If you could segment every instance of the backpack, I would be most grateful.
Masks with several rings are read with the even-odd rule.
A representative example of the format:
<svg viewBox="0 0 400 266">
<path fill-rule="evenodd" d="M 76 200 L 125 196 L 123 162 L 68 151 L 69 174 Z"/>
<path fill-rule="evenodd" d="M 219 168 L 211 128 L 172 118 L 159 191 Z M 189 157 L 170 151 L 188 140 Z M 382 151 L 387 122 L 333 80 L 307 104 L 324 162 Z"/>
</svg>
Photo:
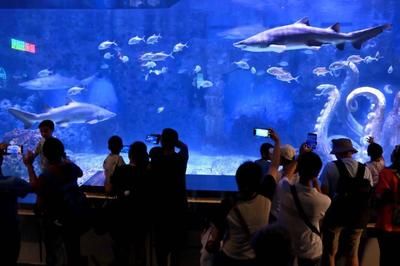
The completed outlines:
<svg viewBox="0 0 400 266">
<path fill-rule="evenodd" d="M 344 226 L 350 228 L 365 228 L 369 220 L 369 208 L 372 195 L 372 187 L 369 180 L 364 178 L 365 169 L 365 165 L 359 162 L 355 177 L 351 176 L 342 160 L 338 160 L 334 162 L 339 172 L 340 176 L 337 185 L 336 195 L 332 200 L 331 204 L 326 213 L 324 220 L 324 225 L 337 226 Z"/>
</svg>

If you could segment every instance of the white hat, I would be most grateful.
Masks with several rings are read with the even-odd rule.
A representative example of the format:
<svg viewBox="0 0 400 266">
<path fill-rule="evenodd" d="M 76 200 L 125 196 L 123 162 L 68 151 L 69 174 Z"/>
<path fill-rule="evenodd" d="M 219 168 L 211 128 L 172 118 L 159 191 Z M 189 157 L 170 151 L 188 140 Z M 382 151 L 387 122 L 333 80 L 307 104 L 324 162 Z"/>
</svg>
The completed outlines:
<svg viewBox="0 0 400 266">
<path fill-rule="evenodd" d="M 281 154 L 281 157 L 285 158 L 285 159 L 290 161 L 294 159 L 296 152 L 294 147 L 288 144 L 284 144 L 286 145 L 281 146 L 280 150 Z"/>
</svg>

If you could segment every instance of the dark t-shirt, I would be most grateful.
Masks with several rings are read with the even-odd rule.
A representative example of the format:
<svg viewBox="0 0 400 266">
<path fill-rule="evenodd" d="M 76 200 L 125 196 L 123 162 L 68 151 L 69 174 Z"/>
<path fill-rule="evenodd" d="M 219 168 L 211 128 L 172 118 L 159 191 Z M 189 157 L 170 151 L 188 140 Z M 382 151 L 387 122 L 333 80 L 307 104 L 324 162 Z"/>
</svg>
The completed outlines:
<svg viewBox="0 0 400 266">
<path fill-rule="evenodd" d="M 38 196 L 37 200 L 37 204 L 38 210 L 42 213 L 50 216 L 55 218 L 60 215 L 63 210 L 62 205 L 65 201 L 64 197 L 67 191 L 76 191 L 80 189 L 77 183 L 77 179 L 82 176 L 82 170 L 75 164 L 71 162 L 67 162 L 56 166 L 49 166 L 48 170 L 45 171 L 39 175 L 38 180 L 37 186 L 34 188 Z"/>
<path fill-rule="evenodd" d="M 4 228 L 7 230 L 8 226 L 17 224 L 17 212 L 18 208 L 17 197 L 25 197 L 27 193 L 31 190 L 29 183 L 22 179 L 17 177 L 4 176 L 0 175 L 0 212 L 1 216 L 0 223 L 0 228 Z"/>
<path fill-rule="evenodd" d="M 161 147 L 156 147 L 151 149 L 150 153 L 151 157 L 151 169 L 152 189 L 155 201 L 154 202 L 159 214 L 166 213 L 170 213 L 169 216 L 173 213 L 178 214 L 182 214 L 187 207 L 186 180 L 186 172 L 188 157 L 187 149 L 167 155 L 164 154 Z"/>
</svg>

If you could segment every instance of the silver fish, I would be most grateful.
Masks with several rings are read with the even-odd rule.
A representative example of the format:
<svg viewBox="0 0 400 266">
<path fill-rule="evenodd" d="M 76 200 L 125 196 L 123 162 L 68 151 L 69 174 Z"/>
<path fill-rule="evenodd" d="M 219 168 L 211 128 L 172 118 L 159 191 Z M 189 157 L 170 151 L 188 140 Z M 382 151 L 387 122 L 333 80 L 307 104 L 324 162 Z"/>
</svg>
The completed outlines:
<svg viewBox="0 0 400 266">
<path fill-rule="evenodd" d="M 50 119 L 62 127 L 66 127 L 70 124 L 74 123 L 78 123 L 95 124 L 109 119 L 117 115 L 110 111 L 98 106 L 91 104 L 73 101 L 68 103 L 68 104 L 51 109 L 45 113 L 39 113 L 39 114 L 27 112 L 14 108 L 9 108 L 8 111 L 15 117 L 23 122 L 25 128 L 30 128 L 33 123 L 41 121 L 46 119 Z"/>
<path fill-rule="evenodd" d="M 279 75 L 283 75 L 287 73 L 289 73 L 282 69 L 282 67 L 271 67 L 267 69 L 266 72 L 271 75 L 277 76 Z"/>
<path fill-rule="evenodd" d="M 39 77 L 45 77 L 49 76 L 53 74 L 53 71 L 48 69 L 44 69 L 40 71 L 39 71 L 37 75 Z"/>
<path fill-rule="evenodd" d="M 359 55 L 352 55 L 348 57 L 347 60 L 347 61 L 352 62 L 356 64 L 358 64 L 364 61 L 365 58 L 363 58 Z"/>
<path fill-rule="evenodd" d="M 151 35 L 151 36 L 147 38 L 146 43 L 149 44 L 154 44 L 158 42 L 160 38 L 161 39 L 162 38 L 160 34 L 156 35 L 155 34 Z"/>
<path fill-rule="evenodd" d="M 394 69 L 392 65 L 390 65 L 387 71 L 388 74 L 392 74 Z"/>
<path fill-rule="evenodd" d="M 233 64 L 234 64 L 238 67 L 242 69 L 248 70 L 249 68 L 250 70 L 250 67 L 246 60 L 241 60 L 239 61 L 233 62 Z"/>
<path fill-rule="evenodd" d="M 140 66 L 145 67 L 149 69 L 156 67 L 158 65 L 153 61 L 148 61 Z"/>
<path fill-rule="evenodd" d="M 118 46 L 116 42 L 108 41 L 109 40 L 105 41 L 99 44 L 98 49 L 100 50 L 104 50 L 110 48 L 112 46 Z"/>
<path fill-rule="evenodd" d="M 75 86 L 71 88 L 67 91 L 67 93 L 69 96 L 73 96 L 81 93 L 81 92 L 86 88 L 82 87 Z"/>
<path fill-rule="evenodd" d="M 145 41 L 145 37 L 143 36 L 142 38 L 138 36 L 137 36 L 130 38 L 128 41 L 128 45 L 132 45 L 137 44 L 143 41 L 144 43 Z"/>
<path fill-rule="evenodd" d="M 303 18 L 295 23 L 270 29 L 233 44 L 236 47 L 246 51 L 257 52 L 278 52 L 280 53 L 289 50 L 307 49 L 318 50 L 322 45 L 329 44 L 335 45 L 339 50 L 343 50 L 346 42 L 351 42 L 354 48 L 359 49 L 364 42 L 376 36 L 385 30 L 390 28 L 391 24 L 386 24 L 375 27 L 369 28 L 347 33 L 340 33 L 340 26 L 338 22 L 330 27 L 326 28 L 311 27 L 308 18 Z"/>
<path fill-rule="evenodd" d="M 296 81 L 298 84 L 299 82 L 298 80 L 300 76 L 294 77 L 289 73 L 286 73 L 282 75 L 277 75 L 276 78 L 277 79 L 281 81 L 282 81 L 286 82 L 291 83 L 292 80 Z"/>
<path fill-rule="evenodd" d="M 188 47 L 187 43 L 183 44 L 184 43 L 179 43 L 175 45 L 173 49 L 173 53 L 176 53 L 181 51 L 185 48 L 189 48 Z"/>
<path fill-rule="evenodd" d="M 329 73 L 330 74 L 332 75 L 332 72 L 327 69 L 325 68 L 327 67 L 318 67 L 313 69 L 313 74 L 319 76 L 324 76 Z"/>
</svg>

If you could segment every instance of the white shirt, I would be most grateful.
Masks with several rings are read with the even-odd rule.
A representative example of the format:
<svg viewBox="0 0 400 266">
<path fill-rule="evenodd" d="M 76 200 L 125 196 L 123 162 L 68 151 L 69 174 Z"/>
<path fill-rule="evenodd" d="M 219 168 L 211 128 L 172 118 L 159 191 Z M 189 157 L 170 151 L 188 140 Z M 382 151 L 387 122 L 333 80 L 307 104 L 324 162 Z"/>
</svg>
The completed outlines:
<svg viewBox="0 0 400 266">
<path fill-rule="evenodd" d="M 385 163 L 382 157 L 380 160 L 376 161 L 371 161 L 366 163 L 366 165 L 370 171 L 372 176 L 374 186 L 378 183 L 379 179 L 379 174 L 385 167 Z"/>
<path fill-rule="evenodd" d="M 282 190 L 281 199 L 280 210 L 277 223 L 285 227 L 291 236 L 292 242 L 292 246 L 296 256 L 303 258 L 314 259 L 320 257 L 323 249 L 321 237 L 312 231 L 305 223 L 298 211 L 290 190 L 290 185 L 288 181 L 283 181 L 281 186 Z M 329 197 L 319 192 L 314 188 L 308 187 L 298 183 L 295 185 L 300 203 L 306 215 L 311 223 L 320 231 L 320 222 L 324 216 L 326 211 L 330 205 L 331 201 Z"/>
<path fill-rule="evenodd" d="M 337 183 L 339 179 L 340 175 L 339 176 L 339 171 L 334 162 L 328 162 L 325 166 L 320 176 L 321 186 L 327 187 L 329 198 L 333 198 L 337 189 Z M 345 165 L 349 173 L 353 177 L 355 177 L 357 172 L 358 166 L 358 162 L 351 158 L 345 158 L 341 159 Z M 366 167 L 365 169 L 364 178 L 370 181 L 371 186 L 373 186 L 373 181 L 372 176 L 370 170 Z"/>
<path fill-rule="evenodd" d="M 108 184 L 110 179 L 110 177 L 114 172 L 115 168 L 118 166 L 124 165 L 125 163 L 122 157 L 123 156 L 121 156 L 117 154 L 109 154 L 106 158 L 103 163 L 104 174 L 105 178 L 105 184 Z"/>
<path fill-rule="evenodd" d="M 229 257 L 240 260 L 253 259 L 255 258 L 255 253 L 250 244 L 250 238 L 259 229 L 268 224 L 269 213 L 271 205 L 271 201 L 267 198 L 258 194 L 256 197 L 251 200 L 240 202 L 236 205 L 240 212 L 250 232 L 250 237 L 243 227 L 236 213 L 233 209 L 227 214 L 228 231 L 228 235 L 223 244 L 222 250 Z"/>
</svg>

